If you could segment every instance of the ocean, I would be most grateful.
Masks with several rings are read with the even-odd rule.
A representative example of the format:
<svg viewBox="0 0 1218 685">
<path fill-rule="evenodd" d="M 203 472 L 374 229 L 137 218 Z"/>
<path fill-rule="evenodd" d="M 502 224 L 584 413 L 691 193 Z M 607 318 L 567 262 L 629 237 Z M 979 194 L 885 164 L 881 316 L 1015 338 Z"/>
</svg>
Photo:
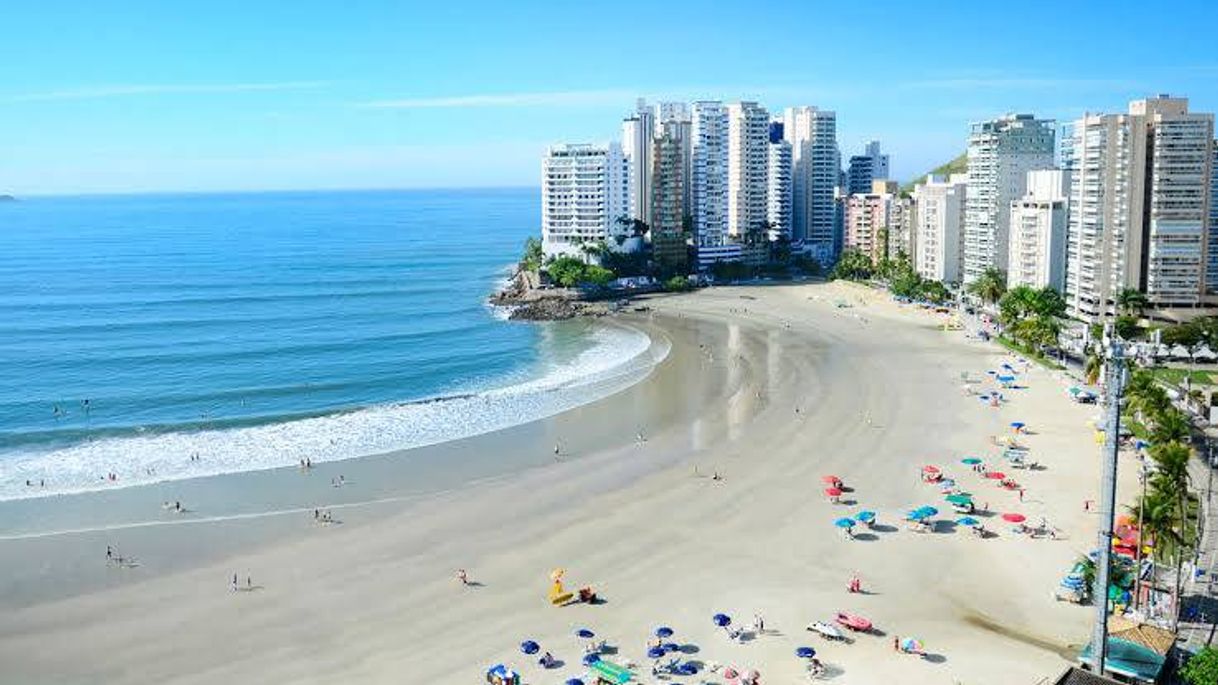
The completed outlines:
<svg viewBox="0 0 1218 685">
<path fill-rule="evenodd" d="M 460 438 L 547 416 L 611 392 L 650 364 L 648 336 L 627 327 L 586 322 L 518 323 L 486 305 L 486 297 L 505 277 L 540 220 L 536 189 L 444 190 L 161 195 L 35 198 L 0 205 L 0 500 L 76 492 L 369 455 Z"/>
</svg>

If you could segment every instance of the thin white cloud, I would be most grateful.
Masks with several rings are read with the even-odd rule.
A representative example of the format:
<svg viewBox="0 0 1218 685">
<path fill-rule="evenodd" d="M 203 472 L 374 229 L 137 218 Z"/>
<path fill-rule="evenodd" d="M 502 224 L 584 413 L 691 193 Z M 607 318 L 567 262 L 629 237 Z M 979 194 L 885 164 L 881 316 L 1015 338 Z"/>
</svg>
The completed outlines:
<svg viewBox="0 0 1218 685">
<path fill-rule="evenodd" d="M 547 92 L 529 92 L 461 95 L 436 97 L 424 97 L 382 100 L 359 103 L 359 107 L 387 109 L 471 108 L 486 107 L 539 107 L 562 106 L 593 106 L 628 103 L 639 94 L 635 91 L 603 89 Z"/>
<path fill-rule="evenodd" d="M 285 82 L 214 84 L 143 84 L 99 86 L 21 94 L 0 98 L 0 101 L 13 103 L 27 102 L 98 99 L 148 95 L 177 94 L 206 94 L 298 90 L 316 89 L 326 86 L 328 82 L 318 81 L 293 81 Z"/>
</svg>

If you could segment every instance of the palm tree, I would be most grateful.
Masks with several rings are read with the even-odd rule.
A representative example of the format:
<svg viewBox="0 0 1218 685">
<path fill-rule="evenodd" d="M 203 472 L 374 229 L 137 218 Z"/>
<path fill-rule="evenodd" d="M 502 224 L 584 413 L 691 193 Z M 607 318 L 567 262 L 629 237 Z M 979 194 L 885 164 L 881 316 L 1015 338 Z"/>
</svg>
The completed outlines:
<svg viewBox="0 0 1218 685">
<path fill-rule="evenodd" d="M 990 267 L 985 270 L 982 275 L 969 286 L 969 292 L 975 295 L 988 304 L 995 304 L 1006 291 L 1006 279 L 1002 271 L 995 267 Z"/>
<path fill-rule="evenodd" d="M 1089 351 L 1087 355 L 1084 369 L 1085 381 L 1088 385 L 1094 385 L 1098 380 L 1104 364 L 1104 360 L 1097 347 L 1093 346 Z"/>
<path fill-rule="evenodd" d="M 1173 624 L 1174 631 L 1179 618 L 1179 603 L 1183 582 L 1182 565 L 1193 545 L 1195 535 L 1190 535 L 1190 518 L 1188 514 L 1189 484 L 1188 464 L 1191 457 L 1191 449 L 1185 444 L 1174 442 L 1154 446 L 1150 452 L 1156 466 L 1156 472 L 1150 481 L 1151 493 L 1147 498 L 1155 500 L 1169 511 L 1159 513 L 1164 523 L 1170 519 L 1170 527 L 1166 540 L 1171 543 L 1170 558 L 1176 566 L 1176 577 L 1173 590 L 1175 613 Z"/>
<path fill-rule="evenodd" d="M 1148 300 L 1145 294 L 1133 288 L 1125 288 L 1119 292 L 1116 299 L 1116 303 L 1120 311 L 1128 315 L 1140 315 L 1141 311 L 1148 305 Z"/>
<path fill-rule="evenodd" d="M 1154 426 L 1151 432 L 1151 443 L 1158 445 L 1167 445 L 1171 443 L 1186 444 L 1191 436 L 1192 425 L 1182 412 L 1172 409 L 1160 413 L 1153 417 Z"/>
</svg>

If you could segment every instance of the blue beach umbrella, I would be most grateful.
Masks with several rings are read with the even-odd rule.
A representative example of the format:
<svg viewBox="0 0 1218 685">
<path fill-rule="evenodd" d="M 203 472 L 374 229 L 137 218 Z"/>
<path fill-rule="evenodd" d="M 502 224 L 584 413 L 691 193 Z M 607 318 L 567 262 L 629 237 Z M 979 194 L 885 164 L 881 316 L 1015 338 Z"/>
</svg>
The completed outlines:
<svg viewBox="0 0 1218 685">
<path fill-rule="evenodd" d="M 663 649 L 667 652 L 677 652 L 681 651 L 681 647 L 678 643 L 669 642 L 661 645 L 662 649 Z"/>
<path fill-rule="evenodd" d="M 731 621 L 730 616 L 722 613 L 717 613 L 712 618 L 713 622 L 716 626 L 723 627 L 730 625 Z"/>
<path fill-rule="evenodd" d="M 584 685 L 583 681 L 577 678 L 572 678 L 567 680 L 565 685 Z"/>
<path fill-rule="evenodd" d="M 581 628 L 576 631 L 576 637 L 583 639 L 590 639 L 596 636 L 591 630 L 585 628 Z"/>
<path fill-rule="evenodd" d="M 585 654 L 582 661 L 585 666 L 589 666 L 600 661 L 600 655 L 593 653 Z"/>
<path fill-rule="evenodd" d="M 798 647 L 795 651 L 796 656 L 802 658 L 811 658 L 815 656 L 816 652 L 813 648 L 805 646 L 801 647 Z"/>
<path fill-rule="evenodd" d="M 932 506 L 923 506 L 917 510 L 924 513 L 928 516 L 933 516 L 938 514 L 939 510 Z"/>
<path fill-rule="evenodd" d="M 537 642 L 531 640 L 527 640 L 521 643 L 520 648 L 523 653 L 527 655 L 535 654 L 539 651 L 540 647 Z"/>
<path fill-rule="evenodd" d="M 661 647 L 656 647 L 652 646 L 654 647 L 649 648 L 647 654 L 648 658 L 655 659 L 659 659 L 665 656 L 665 650 Z"/>
<path fill-rule="evenodd" d="M 840 528 L 850 528 L 855 525 L 855 521 L 850 518 L 838 518 L 834 523 L 834 525 Z"/>
<path fill-rule="evenodd" d="M 691 676 L 697 674 L 698 670 L 698 666 L 692 662 L 684 662 L 675 669 L 679 675 Z"/>
<path fill-rule="evenodd" d="M 856 515 L 856 520 L 866 523 L 874 520 L 876 516 L 875 512 L 867 510 L 860 512 Z"/>
<path fill-rule="evenodd" d="M 974 457 L 970 457 L 968 458 L 962 459 L 962 463 L 966 465 L 977 465 L 983 462 L 981 459 Z"/>
<path fill-rule="evenodd" d="M 1014 428 L 1021 428 L 1027 425 L 1023 422 L 1020 421 L 1010 422 L 1010 426 Z"/>
<path fill-rule="evenodd" d="M 979 521 L 975 518 L 966 516 L 956 520 L 956 524 L 970 527 L 978 525 Z"/>
<path fill-rule="evenodd" d="M 655 629 L 655 636 L 659 638 L 667 638 L 672 636 L 674 632 L 672 628 L 666 626 L 662 626 Z"/>
</svg>

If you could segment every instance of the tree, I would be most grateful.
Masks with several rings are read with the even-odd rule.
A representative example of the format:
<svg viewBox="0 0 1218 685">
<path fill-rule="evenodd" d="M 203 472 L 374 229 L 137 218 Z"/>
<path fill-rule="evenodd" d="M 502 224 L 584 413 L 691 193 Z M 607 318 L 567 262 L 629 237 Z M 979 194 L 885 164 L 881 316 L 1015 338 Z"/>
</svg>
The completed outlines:
<svg viewBox="0 0 1218 685">
<path fill-rule="evenodd" d="M 1125 288 L 1119 292 L 1116 299 L 1116 303 L 1119 310 L 1125 314 L 1135 316 L 1140 315 L 1142 311 L 1148 304 L 1148 300 L 1145 294 L 1133 288 Z"/>
<path fill-rule="evenodd" d="M 1085 381 L 1088 385 L 1094 385 L 1098 380 L 1103 367 L 1104 361 L 1098 349 L 1098 346 L 1092 346 L 1087 355 L 1084 369 Z"/>
<path fill-rule="evenodd" d="M 671 292 L 684 292 L 694 289 L 688 278 L 684 276 L 676 275 L 664 282 L 664 290 Z"/>
<path fill-rule="evenodd" d="M 1114 329 L 1116 333 L 1120 338 L 1130 340 L 1140 337 L 1142 331 L 1138 325 L 1136 318 L 1131 316 L 1117 316 L 1114 322 Z"/>
<path fill-rule="evenodd" d="M 1036 292 L 1034 301 L 1035 310 L 1037 314 L 1045 316 L 1060 317 L 1064 315 L 1066 310 L 1066 303 L 1061 293 L 1051 287 L 1047 286 Z"/>
<path fill-rule="evenodd" d="M 1191 457 L 1190 447 L 1178 442 L 1152 446 L 1150 453 L 1156 467 L 1156 471 L 1150 482 L 1152 492 L 1147 496 L 1163 511 L 1154 511 L 1159 518 L 1156 522 L 1157 533 L 1164 536 L 1162 540 L 1169 544 L 1169 548 L 1164 550 L 1165 558 L 1176 566 L 1176 577 L 1173 589 L 1173 605 L 1176 609 L 1173 621 L 1173 631 L 1179 618 L 1179 601 L 1182 591 L 1184 562 L 1190 555 L 1195 536 L 1190 533 L 1191 518 L 1188 510 L 1189 486 L 1188 464 Z M 1156 555 L 1160 547 L 1160 538 L 1156 537 Z"/>
<path fill-rule="evenodd" d="M 544 261 L 544 254 L 542 242 L 537 236 L 531 236 L 526 239 L 524 251 L 520 264 L 522 270 L 535 272 L 540 268 Z"/>
<path fill-rule="evenodd" d="M 870 257 L 858 250 L 851 248 L 843 251 L 829 277 L 834 279 L 857 280 L 864 280 L 871 277 L 873 271 L 873 267 Z"/>
<path fill-rule="evenodd" d="M 985 270 L 979 278 L 969 285 L 969 292 L 978 297 L 984 302 L 991 304 L 998 302 L 1006 290 L 1006 278 L 1002 271 L 995 267 L 990 267 Z"/>
<path fill-rule="evenodd" d="M 614 280 L 615 276 L 614 272 L 606 268 L 596 265 L 586 265 L 583 271 L 582 277 L 580 282 L 602 287 L 607 285 Z"/>
<path fill-rule="evenodd" d="M 1153 418 L 1154 426 L 1150 435 L 1152 444 L 1161 445 L 1166 445 L 1170 443 L 1187 443 L 1191 436 L 1192 426 L 1186 416 L 1178 410 L 1171 409 L 1159 413 Z"/>
<path fill-rule="evenodd" d="M 569 256 L 561 256 L 550 262 L 546 268 L 552 280 L 561 287 L 574 287 L 583 279 L 585 264 L 579 259 Z"/>
<path fill-rule="evenodd" d="M 1188 685 L 1212 685 L 1218 682 L 1218 648 L 1206 647 L 1189 659 L 1180 670 L 1180 675 Z"/>
</svg>

